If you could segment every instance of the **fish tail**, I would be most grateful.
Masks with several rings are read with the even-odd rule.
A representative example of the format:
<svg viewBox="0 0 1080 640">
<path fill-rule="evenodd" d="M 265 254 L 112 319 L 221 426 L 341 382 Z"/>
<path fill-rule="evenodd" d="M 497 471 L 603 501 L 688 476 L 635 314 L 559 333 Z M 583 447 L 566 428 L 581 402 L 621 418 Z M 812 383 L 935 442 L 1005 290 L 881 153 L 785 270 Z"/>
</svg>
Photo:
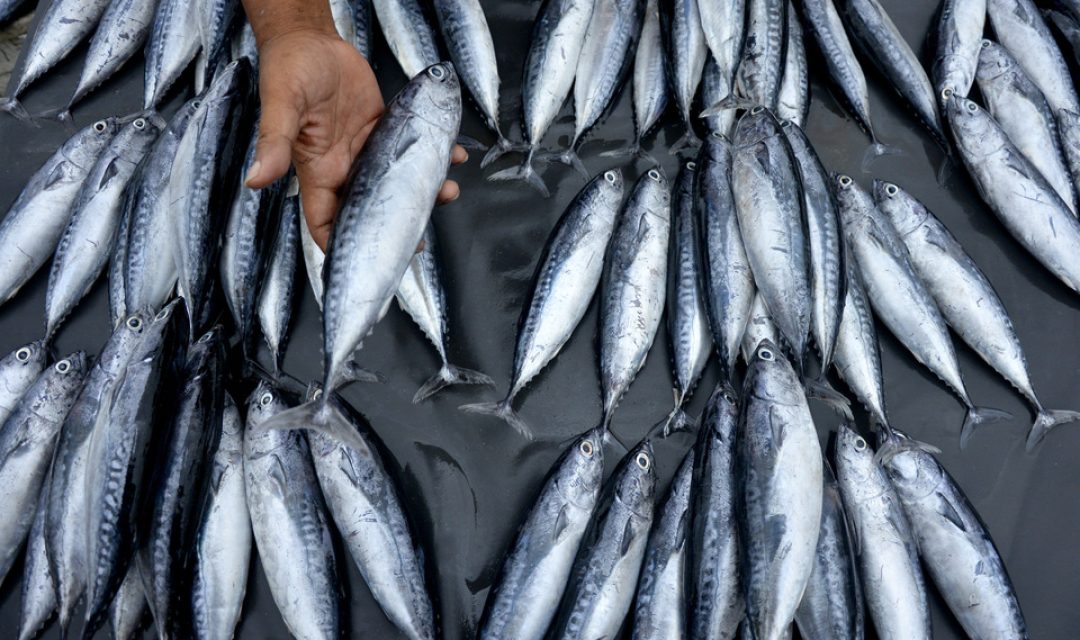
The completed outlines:
<svg viewBox="0 0 1080 640">
<path fill-rule="evenodd" d="M 344 370 L 342 373 L 342 379 L 345 383 L 352 382 L 377 383 L 382 383 L 387 380 L 381 373 L 367 369 L 361 366 L 354 359 L 347 361 L 344 365 Z"/>
<path fill-rule="evenodd" d="M 961 449 L 965 448 L 976 428 L 986 423 L 997 422 L 1007 420 L 1013 417 L 1010 413 L 993 408 L 972 406 L 968 408 L 962 428 L 960 438 L 960 445 Z"/>
<path fill-rule="evenodd" d="M 488 176 L 488 180 L 493 181 L 524 181 L 539 192 L 545 198 L 551 195 L 543 180 L 535 171 L 532 166 L 532 162 L 534 150 L 530 149 L 527 154 L 526 158 L 520 166 L 502 170 Z"/>
<path fill-rule="evenodd" d="M 343 444 L 361 450 L 367 445 L 342 411 L 333 402 L 329 402 L 323 393 L 316 393 L 317 398 L 293 408 L 283 411 L 254 428 L 261 430 L 290 430 L 305 429 L 321 433 Z"/>
<path fill-rule="evenodd" d="M 490 377 L 481 372 L 460 367 L 447 363 L 438 372 L 424 383 L 416 393 L 411 401 L 415 404 L 425 400 L 447 387 L 453 385 L 482 385 L 493 386 L 494 382 Z"/>
<path fill-rule="evenodd" d="M 26 122 L 32 122 L 33 120 L 29 113 L 18 99 L 14 97 L 7 97 L 0 100 L 0 113 L 7 113 L 19 120 Z"/>
<path fill-rule="evenodd" d="M 1049 431 L 1057 426 L 1073 422 L 1080 420 L 1080 412 L 1068 410 L 1052 410 L 1040 409 L 1027 438 L 1026 448 L 1029 453 L 1038 445 Z"/>
<path fill-rule="evenodd" d="M 540 160 L 557 162 L 569 166 L 578 173 L 587 178 L 589 177 L 588 172 L 574 148 L 574 143 L 570 143 L 572 145 L 563 152 L 544 155 Z"/>
<path fill-rule="evenodd" d="M 805 384 L 807 396 L 822 401 L 850 421 L 853 417 L 850 405 L 850 401 L 830 384 L 828 380 L 823 377 L 816 380 L 807 380 Z"/>
<path fill-rule="evenodd" d="M 598 156 L 605 157 L 629 157 L 642 156 L 644 153 L 641 147 L 639 140 L 635 140 L 633 143 L 627 146 L 602 152 Z"/>
<path fill-rule="evenodd" d="M 719 115 L 726 111 L 736 109 L 749 109 L 756 105 L 751 101 L 732 93 L 716 102 L 711 106 L 705 109 L 699 114 L 699 118 L 707 118 Z"/>
<path fill-rule="evenodd" d="M 467 413 L 492 416 L 501 419 L 528 440 L 533 440 L 534 436 L 530 428 L 513 409 L 512 404 L 513 396 L 511 395 L 501 401 L 490 403 L 480 403 L 463 405 L 458 408 Z"/>
<path fill-rule="evenodd" d="M 510 141 L 504 137 L 500 136 L 494 145 L 489 148 L 481 161 L 480 166 L 482 170 L 506 154 L 520 149 Z"/>
<path fill-rule="evenodd" d="M 645 438 L 654 437 L 658 432 L 662 438 L 667 438 L 673 433 L 680 431 L 687 431 L 693 429 L 696 425 L 696 421 L 687 414 L 679 403 L 667 416 L 652 427 Z"/>
<path fill-rule="evenodd" d="M 861 163 L 861 170 L 865 173 L 869 173 L 869 168 L 874 159 L 880 156 L 891 155 L 903 156 L 906 153 L 900 148 L 879 142 L 876 138 L 872 137 L 872 143 L 867 149 L 863 156 Z"/>
<path fill-rule="evenodd" d="M 472 150 L 476 151 L 483 150 L 487 148 L 484 144 L 475 138 L 464 134 L 459 134 L 456 139 L 456 144 L 457 144 L 468 150 Z"/>
<path fill-rule="evenodd" d="M 670 146 L 669 152 L 672 156 L 686 149 L 692 149 L 700 144 L 700 140 L 691 127 L 687 125 L 686 130 L 683 136 Z"/>
</svg>

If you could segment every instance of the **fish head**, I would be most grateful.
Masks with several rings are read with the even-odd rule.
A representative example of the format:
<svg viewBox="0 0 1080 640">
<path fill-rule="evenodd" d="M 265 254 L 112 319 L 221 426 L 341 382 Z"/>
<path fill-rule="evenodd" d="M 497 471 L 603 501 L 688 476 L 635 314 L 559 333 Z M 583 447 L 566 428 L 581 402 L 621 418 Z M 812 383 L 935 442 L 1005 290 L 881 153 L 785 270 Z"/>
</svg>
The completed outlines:
<svg viewBox="0 0 1080 640">
<path fill-rule="evenodd" d="M 703 416 L 707 426 L 707 430 L 723 441 L 731 441 L 735 434 L 739 411 L 738 394 L 728 382 L 723 382 L 717 386 L 709 399 Z"/>
<path fill-rule="evenodd" d="M 839 426 L 835 443 L 835 455 L 838 476 L 846 489 L 852 491 L 857 503 L 881 494 L 880 484 L 876 479 L 881 468 L 874 458 L 874 450 L 868 441 L 856 431 L 852 423 L 844 422 Z"/>
<path fill-rule="evenodd" d="M 53 364 L 51 368 L 45 370 L 43 375 L 48 376 L 47 385 L 50 396 L 72 396 L 82 385 L 86 372 L 90 365 L 90 360 L 84 351 L 76 351 L 62 358 Z M 63 415 L 57 417 L 62 419 Z"/>
<path fill-rule="evenodd" d="M 929 212 L 918 200 L 893 183 L 881 180 L 874 179 L 874 199 L 879 210 L 893 225 L 901 235 L 906 235 L 917 229 L 927 219 Z"/>
<path fill-rule="evenodd" d="M 414 77 L 398 95 L 394 100 L 412 105 L 412 111 L 429 123 L 433 124 L 446 131 L 456 133 L 460 125 L 462 106 L 460 80 L 451 62 L 441 62 L 428 67 Z"/>
<path fill-rule="evenodd" d="M 615 168 L 606 171 L 596 178 L 597 181 L 603 191 L 608 194 L 616 197 L 621 198 L 624 187 L 624 177 L 621 169 Z"/>
<path fill-rule="evenodd" d="M 267 380 L 260 380 L 249 396 L 247 402 L 248 425 L 257 425 L 262 423 L 288 408 L 288 404 L 280 393 Z"/>
<path fill-rule="evenodd" d="M 789 406 L 805 404 L 805 392 L 798 376 L 794 369 L 778 346 L 768 339 L 764 339 L 758 345 L 751 359 L 744 385 L 744 397 L 750 396 L 773 403 Z"/>
<path fill-rule="evenodd" d="M 782 134 L 779 124 L 772 112 L 766 107 L 759 105 L 751 108 L 743 113 L 736 125 L 734 137 L 734 145 L 741 146 L 753 145 L 773 136 Z"/>
<path fill-rule="evenodd" d="M 558 484 L 565 499 L 585 511 L 591 511 L 599 496 L 603 478 L 604 462 L 603 444 L 605 431 L 603 426 L 599 426 L 578 437 L 564 455 L 564 459 L 559 468 L 561 477 Z"/>
<path fill-rule="evenodd" d="M 120 129 L 121 124 L 118 118 L 108 117 L 95 122 L 76 133 L 69 141 L 64 144 L 64 156 L 69 160 L 79 166 L 88 168 L 92 166 Z"/>
<path fill-rule="evenodd" d="M 933 494 L 942 482 L 944 471 L 933 455 L 915 443 L 903 432 L 893 429 L 891 439 L 878 448 L 886 447 L 891 449 L 888 455 L 881 457 L 883 466 L 897 492 L 906 499 L 919 500 Z"/>
<path fill-rule="evenodd" d="M 616 473 L 615 486 L 615 498 L 636 514 L 644 516 L 650 512 L 654 502 L 656 478 L 655 473 L 655 460 L 653 448 L 650 439 L 645 439 L 627 454 Z"/>
<path fill-rule="evenodd" d="M 1002 146 L 1004 135 L 988 113 L 973 101 L 963 97 L 953 96 L 947 101 L 945 110 L 949 125 L 953 132 L 953 138 L 964 156 L 978 158 L 991 154 Z"/>
<path fill-rule="evenodd" d="M 655 218 L 662 223 L 668 223 L 670 219 L 670 203 L 671 195 L 669 183 L 665 176 L 661 167 L 657 165 L 651 168 L 640 176 L 634 188 L 634 192 L 629 202 L 638 200 L 649 205 L 640 208 L 643 216 L 647 215 Z M 628 202 L 626 210 L 629 211 L 633 209 Z"/>
<path fill-rule="evenodd" d="M 983 83 L 997 78 L 1015 69 L 1017 64 L 1010 54 L 1000 45 L 987 39 L 982 39 L 976 72 L 976 77 Z M 946 101 L 951 98 L 952 94 L 943 91 L 940 98 Z"/>
<path fill-rule="evenodd" d="M 43 369 L 48 358 L 48 354 L 43 340 L 38 340 L 24 345 L 4 357 L 3 361 L 0 361 L 0 370 L 6 371 L 11 367 L 16 367 L 34 376 Z"/>
</svg>

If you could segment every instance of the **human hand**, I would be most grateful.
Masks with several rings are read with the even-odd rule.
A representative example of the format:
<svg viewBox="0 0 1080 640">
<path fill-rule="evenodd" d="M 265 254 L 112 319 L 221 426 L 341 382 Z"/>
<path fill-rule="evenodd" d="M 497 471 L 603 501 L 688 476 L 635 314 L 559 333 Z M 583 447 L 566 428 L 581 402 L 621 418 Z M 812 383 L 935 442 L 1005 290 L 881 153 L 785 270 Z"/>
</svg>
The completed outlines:
<svg viewBox="0 0 1080 640">
<path fill-rule="evenodd" d="M 259 52 L 261 117 L 255 160 L 249 170 L 245 185 L 251 188 L 264 188 L 281 177 L 294 165 L 299 182 L 304 214 L 314 240 L 325 251 L 331 228 L 339 207 L 340 193 L 349 175 L 352 164 L 384 110 L 384 102 L 372 69 L 364 57 L 335 33 L 316 29 L 301 29 L 282 33 L 261 43 Z M 455 200 L 460 192 L 456 181 L 446 180 L 437 196 L 439 204 Z M 454 165 L 463 162 L 469 157 L 462 147 L 455 146 L 451 158 Z"/>
</svg>

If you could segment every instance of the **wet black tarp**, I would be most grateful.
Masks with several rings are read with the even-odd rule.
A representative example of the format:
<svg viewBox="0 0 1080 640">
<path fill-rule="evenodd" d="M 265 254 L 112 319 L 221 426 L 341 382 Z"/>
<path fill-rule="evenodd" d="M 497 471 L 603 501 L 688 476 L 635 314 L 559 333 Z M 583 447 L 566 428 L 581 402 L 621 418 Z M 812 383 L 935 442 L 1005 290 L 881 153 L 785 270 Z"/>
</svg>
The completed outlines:
<svg viewBox="0 0 1080 640">
<path fill-rule="evenodd" d="M 542 172 L 553 194 L 546 200 L 524 187 L 486 182 L 475 152 L 470 163 L 451 172 L 462 185 L 461 199 L 435 212 L 450 302 L 451 361 L 492 374 L 499 389 L 453 388 L 418 406 L 410 403 L 413 393 L 438 367 L 436 355 L 421 333 L 395 305 L 364 344 L 363 364 L 387 376 L 384 385 L 352 385 L 343 395 L 367 417 L 388 448 L 429 565 L 441 623 L 448 639 L 472 636 L 488 588 L 519 523 L 567 439 L 595 425 L 600 415 L 596 349 L 597 315 L 595 303 L 562 353 L 520 396 L 520 413 L 541 436 L 530 444 L 499 421 L 458 412 L 459 404 L 502 397 L 508 380 L 518 317 L 546 236 L 584 179 L 558 164 Z M 880 327 L 888 409 L 895 425 L 942 449 L 941 459 L 966 492 L 990 528 L 1012 577 L 1034 638 L 1072 638 L 1080 627 L 1080 556 L 1076 541 L 1080 526 L 1080 475 L 1076 471 L 1080 426 L 1066 426 L 1052 433 L 1034 454 L 1024 453 L 1024 437 L 1033 416 L 1014 390 L 958 341 L 961 365 L 974 402 L 1009 410 L 1016 419 L 982 428 L 962 453 L 957 446 L 964 407 Z M 880 138 L 903 152 L 874 160 L 865 174 L 860 165 L 869 140 L 839 108 L 824 83 L 824 68 L 812 56 L 813 97 L 807 130 L 829 170 L 848 172 L 866 186 L 875 176 L 892 180 L 922 199 L 948 226 L 987 273 L 1010 312 L 1029 359 L 1035 386 L 1047 407 L 1080 409 L 1080 298 L 1042 269 L 1007 233 L 978 198 L 960 167 L 953 170 L 942 187 L 935 176 L 944 156 L 887 85 L 868 65 L 873 118 Z M 504 127 L 516 138 L 521 72 L 537 2 L 483 0 L 500 60 Z M 56 122 L 32 126 L 3 115 L 0 119 L 0 210 L 6 209 L 31 175 L 70 133 Z M 672 402 L 668 347 L 663 329 L 647 364 L 616 413 L 613 426 L 623 440 L 635 441 L 667 413 Z M 590 173 L 621 166 L 630 181 L 649 168 L 647 162 L 601 157 L 599 152 L 621 146 L 633 135 L 629 85 L 608 118 L 586 139 L 581 155 Z M 45 268 L 17 297 L 0 308 L 0 351 L 5 352 L 43 335 Z M 142 65 L 139 59 L 73 111 L 76 124 L 133 112 L 142 104 Z M 320 376 L 321 331 L 317 308 L 304 280 L 305 295 L 294 325 L 284 369 L 302 380 Z M 97 353 L 108 334 L 106 290 L 99 284 L 78 309 L 57 338 L 58 352 L 82 349 Z M 338 546 L 339 562 L 349 577 L 346 592 L 350 637 L 391 638 L 396 634 L 372 600 L 344 549 Z M 255 561 L 238 638 L 286 638 L 287 633 Z M 32 113 L 65 105 L 77 79 L 85 46 L 26 94 L 26 104 Z M 926 57 L 925 41 L 937 7 L 933 0 L 885 0 L 885 6 L 909 42 Z M 20 562 L 0 591 L 0 636 L 13 637 L 18 619 Z M 672 177 L 678 161 L 666 150 L 683 132 L 669 110 L 663 128 L 646 144 Z M 657 445 L 658 467 L 664 487 L 693 437 L 682 433 Z M 405 80 L 380 39 L 374 56 L 383 92 L 391 96 Z M 934 628 L 938 638 L 963 637 L 937 595 L 933 596 Z M 474 109 L 467 108 L 462 132 L 487 142 L 492 139 Z M 711 363 L 691 406 L 696 415 L 718 378 Z M 565 144 L 573 124 L 566 110 L 546 142 Z M 838 420 L 828 409 L 814 406 L 823 443 Z"/>
</svg>

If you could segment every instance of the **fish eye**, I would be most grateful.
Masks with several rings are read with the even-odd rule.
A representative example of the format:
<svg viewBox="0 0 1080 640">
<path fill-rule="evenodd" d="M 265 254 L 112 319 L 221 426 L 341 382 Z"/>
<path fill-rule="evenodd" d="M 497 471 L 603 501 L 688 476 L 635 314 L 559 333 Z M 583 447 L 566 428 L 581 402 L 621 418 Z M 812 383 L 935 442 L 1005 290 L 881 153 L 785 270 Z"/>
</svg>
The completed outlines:
<svg viewBox="0 0 1080 640">
<path fill-rule="evenodd" d="M 30 360 L 31 354 L 31 350 L 27 347 L 22 347 L 17 351 L 15 355 L 16 359 L 20 362 L 26 362 Z"/>
<path fill-rule="evenodd" d="M 588 440 L 585 440 L 580 443 L 579 448 L 581 454 L 588 458 L 591 458 L 594 452 L 594 446 L 592 442 Z"/>
<path fill-rule="evenodd" d="M 55 368 L 56 371 L 61 374 L 65 374 L 71 370 L 71 365 L 67 358 L 56 363 Z"/>
<path fill-rule="evenodd" d="M 772 351 L 768 349 L 762 349 L 759 353 L 761 359 L 766 361 L 770 361 L 774 360 L 774 355 Z"/>
<path fill-rule="evenodd" d="M 312 400 L 317 400 L 322 397 L 323 393 L 323 389 L 316 389 L 311 393 Z"/>
<path fill-rule="evenodd" d="M 166 307 L 159 312 L 155 317 L 155 320 L 159 320 L 158 321 L 166 319 L 170 313 L 170 308 Z"/>
<path fill-rule="evenodd" d="M 93 130 L 99 133 L 104 132 L 107 128 L 106 122 L 102 120 L 103 121 L 98 121 L 93 124 Z"/>
<path fill-rule="evenodd" d="M 845 175 L 839 175 L 838 182 L 841 187 L 847 187 L 852 184 L 852 180 L 849 176 Z"/>
<path fill-rule="evenodd" d="M 617 174 L 613 171 L 607 171 L 604 175 L 606 180 L 613 185 L 617 179 Z"/>
<path fill-rule="evenodd" d="M 661 178 L 660 172 L 655 169 L 651 169 L 648 173 L 649 178 L 655 181 L 659 181 Z"/>
<path fill-rule="evenodd" d="M 719 131 L 715 131 L 711 133 L 711 137 L 718 139 L 723 139 L 724 135 L 720 132 Z"/>
<path fill-rule="evenodd" d="M 966 106 L 969 112 L 974 113 L 978 111 L 978 107 L 974 102 L 968 101 Z"/>
<path fill-rule="evenodd" d="M 751 115 L 757 115 L 763 112 L 764 111 L 764 107 L 759 105 L 754 107 L 750 110 Z"/>
<path fill-rule="evenodd" d="M 438 80 L 442 80 L 446 76 L 446 72 L 441 65 L 437 65 L 429 68 L 429 74 L 434 78 Z"/>
<path fill-rule="evenodd" d="M 264 407 L 269 405 L 273 401 L 274 397 L 272 393 L 266 392 L 261 396 L 259 400 L 259 404 Z"/>
<path fill-rule="evenodd" d="M 987 48 L 990 46 L 991 42 L 988 40 L 984 39 L 981 43 L 981 47 L 983 48 Z"/>
<path fill-rule="evenodd" d="M 867 446 L 867 442 L 861 437 L 857 437 L 854 443 L 855 450 L 860 452 L 866 450 Z"/>
<path fill-rule="evenodd" d="M 691 171 L 696 169 L 696 162 L 692 161 L 688 161 L 685 165 L 686 169 Z"/>
<path fill-rule="evenodd" d="M 885 190 L 886 194 L 890 196 L 894 196 L 898 194 L 898 189 L 895 185 L 890 183 L 886 185 Z"/>
<path fill-rule="evenodd" d="M 636 455 L 635 462 L 639 468 L 645 471 L 649 470 L 651 466 L 651 459 L 648 454 L 641 452 Z"/>
<path fill-rule="evenodd" d="M 941 94 L 944 99 L 949 100 L 953 95 L 953 88 L 947 87 L 943 89 Z"/>
<path fill-rule="evenodd" d="M 195 109 L 199 108 L 202 104 L 200 100 L 193 100 L 192 105 Z"/>
<path fill-rule="evenodd" d="M 784 128 L 789 128 L 793 125 L 792 121 L 788 120 L 785 120 L 781 122 L 781 127 Z"/>
<path fill-rule="evenodd" d="M 133 122 L 133 126 L 138 130 L 144 129 L 146 125 L 146 120 L 142 118 L 138 118 Z"/>
<path fill-rule="evenodd" d="M 729 392 L 725 392 L 722 397 L 728 402 L 731 403 L 735 403 L 736 399 L 733 393 Z"/>
<path fill-rule="evenodd" d="M 142 327 L 142 323 L 141 319 L 137 316 L 131 316 L 127 321 L 127 325 L 130 329 L 134 330 L 138 330 Z"/>
<path fill-rule="evenodd" d="M 212 331 L 205 334 L 199 338 L 198 343 L 201 344 L 205 344 L 209 342 L 214 332 Z"/>
</svg>

